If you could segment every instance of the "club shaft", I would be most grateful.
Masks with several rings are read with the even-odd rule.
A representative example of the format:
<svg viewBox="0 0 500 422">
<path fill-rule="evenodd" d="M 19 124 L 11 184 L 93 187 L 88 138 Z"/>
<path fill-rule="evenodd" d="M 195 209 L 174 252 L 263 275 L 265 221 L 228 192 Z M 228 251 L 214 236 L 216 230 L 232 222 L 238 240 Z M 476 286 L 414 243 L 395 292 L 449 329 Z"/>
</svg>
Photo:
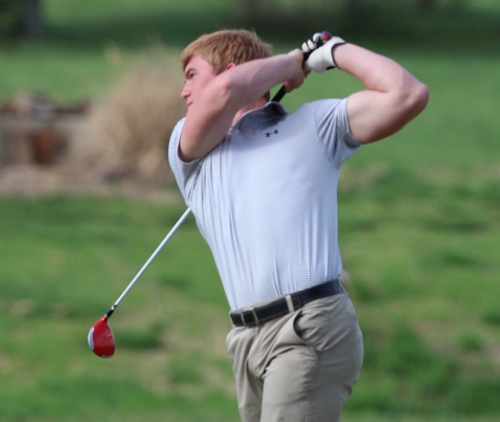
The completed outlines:
<svg viewBox="0 0 500 422">
<path fill-rule="evenodd" d="M 285 87 L 283 86 L 281 86 L 279 90 L 273 97 L 271 100 L 273 102 L 280 102 L 285 95 L 286 94 Z M 309 56 L 310 55 L 310 51 L 309 53 L 304 53 L 303 56 L 304 56 L 303 61 L 305 62 Z"/>
<path fill-rule="evenodd" d="M 134 278 L 116 301 L 113 306 L 108 312 L 107 316 L 109 317 L 116 308 L 121 301 L 131 289 L 135 283 L 141 276 L 158 254 L 165 245 L 188 216 L 190 213 L 190 208 L 187 208 L 183 215 L 180 218 L 153 253 L 140 270 Z"/>
<path fill-rule="evenodd" d="M 276 102 L 280 102 L 281 100 L 284 96 L 286 92 L 284 86 L 281 86 L 281 87 L 277 93 L 274 96 L 271 101 Z"/>
</svg>

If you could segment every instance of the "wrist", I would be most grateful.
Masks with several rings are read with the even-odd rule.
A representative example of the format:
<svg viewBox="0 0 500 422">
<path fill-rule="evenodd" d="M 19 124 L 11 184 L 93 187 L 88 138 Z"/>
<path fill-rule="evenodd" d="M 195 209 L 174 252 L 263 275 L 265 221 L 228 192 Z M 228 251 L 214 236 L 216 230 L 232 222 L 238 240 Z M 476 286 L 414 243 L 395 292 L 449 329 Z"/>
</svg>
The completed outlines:
<svg viewBox="0 0 500 422">
<path fill-rule="evenodd" d="M 345 42 L 342 38 L 338 37 L 333 37 L 320 47 L 310 53 L 303 66 L 305 71 L 314 71 L 320 73 L 326 70 L 338 67 L 334 58 L 334 51 L 336 47 L 342 44 L 345 44 Z"/>
<path fill-rule="evenodd" d="M 329 55 L 328 59 L 332 58 L 331 59 L 331 61 L 330 61 L 325 58 L 325 61 L 328 61 L 331 66 L 336 67 L 338 67 L 337 60 L 336 62 L 335 55 L 335 51 L 337 47 L 346 43 L 342 38 L 338 37 L 332 37 L 329 41 L 325 43 L 325 47 L 327 47 L 329 51 Z"/>
<path fill-rule="evenodd" d="M 339 54 L 339 47 L 341 51 L 343 49 L 342 47 L 348 44 L 345 42 L 340 42 L 333 45 L 332 44 L 331 51 L 332 61 L 335 67 L 342 69 L 342 53 Z"/>
<path fill-rule="evenodd" d="M 290 61 L 289 65 L 292 66 L 296 65 L 300 67 L 301 69 L 304 59 L 304 53 L 299 49 L 295 49 L 286 54 L 286 55 Z"/>
</svg>

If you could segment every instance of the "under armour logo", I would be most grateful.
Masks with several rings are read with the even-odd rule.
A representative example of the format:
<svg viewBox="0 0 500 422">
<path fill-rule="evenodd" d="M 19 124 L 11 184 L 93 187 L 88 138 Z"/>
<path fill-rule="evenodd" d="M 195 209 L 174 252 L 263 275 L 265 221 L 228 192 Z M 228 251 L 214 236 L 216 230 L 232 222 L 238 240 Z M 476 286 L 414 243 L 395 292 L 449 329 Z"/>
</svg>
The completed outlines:
<svg viewBox="0 0 500 422">
<path fill-rule="evenodd" d="M 276 129 L 272 132 L 268 132 L 266 133 L 266 137 L 269 137 L 273 134 L 278 134 L 278 130 Z"/>
</svg>

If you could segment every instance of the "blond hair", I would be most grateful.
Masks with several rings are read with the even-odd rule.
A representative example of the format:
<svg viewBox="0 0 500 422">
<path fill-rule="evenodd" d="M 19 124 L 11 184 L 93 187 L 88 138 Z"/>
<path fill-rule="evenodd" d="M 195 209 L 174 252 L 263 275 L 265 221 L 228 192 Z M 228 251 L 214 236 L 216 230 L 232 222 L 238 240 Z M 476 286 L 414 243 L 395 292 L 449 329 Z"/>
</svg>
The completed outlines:
<svg viewBox="0 0 500 422">
<path fill-rule="evenodd" d="M 271 46 L 261 40 L 254 31 L 230 29 L 228 30 L 221 30 L 210 34 L 206 34 L 201 36 L 186 47 L 181 55 L 182 67 L 184 71 L 189 62 L 195 55 L 199 55 L 211 65 L 215 73 L 218 74 L 225 70 L 226 66 L 231 63 L 238 65 L 248 61 L 271 56 Z"/>
</svg>

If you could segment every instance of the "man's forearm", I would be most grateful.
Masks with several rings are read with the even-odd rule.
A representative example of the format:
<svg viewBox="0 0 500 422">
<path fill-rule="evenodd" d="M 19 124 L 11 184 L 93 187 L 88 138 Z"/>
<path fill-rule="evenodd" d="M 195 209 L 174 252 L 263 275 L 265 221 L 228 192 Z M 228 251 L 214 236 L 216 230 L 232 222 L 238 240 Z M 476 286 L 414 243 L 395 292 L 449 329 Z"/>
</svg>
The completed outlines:
<svg viewBox="0 0 500 422">
<path fill-rule="evenodd" d="M 300 53 L 293 54 L 291 53 L 274 56 L 270 58 L 251 61 L 231 68 L 219 76 L 226 78 L 230 91 L 230 97 L 231 105 L 237 110 L 259 99 L 272 88 L 278 84 L 283 83 L 287 84 L 289 90 L 298 87 L 303 81 L 304 77 L 301 60 Z"/>
</svg>

